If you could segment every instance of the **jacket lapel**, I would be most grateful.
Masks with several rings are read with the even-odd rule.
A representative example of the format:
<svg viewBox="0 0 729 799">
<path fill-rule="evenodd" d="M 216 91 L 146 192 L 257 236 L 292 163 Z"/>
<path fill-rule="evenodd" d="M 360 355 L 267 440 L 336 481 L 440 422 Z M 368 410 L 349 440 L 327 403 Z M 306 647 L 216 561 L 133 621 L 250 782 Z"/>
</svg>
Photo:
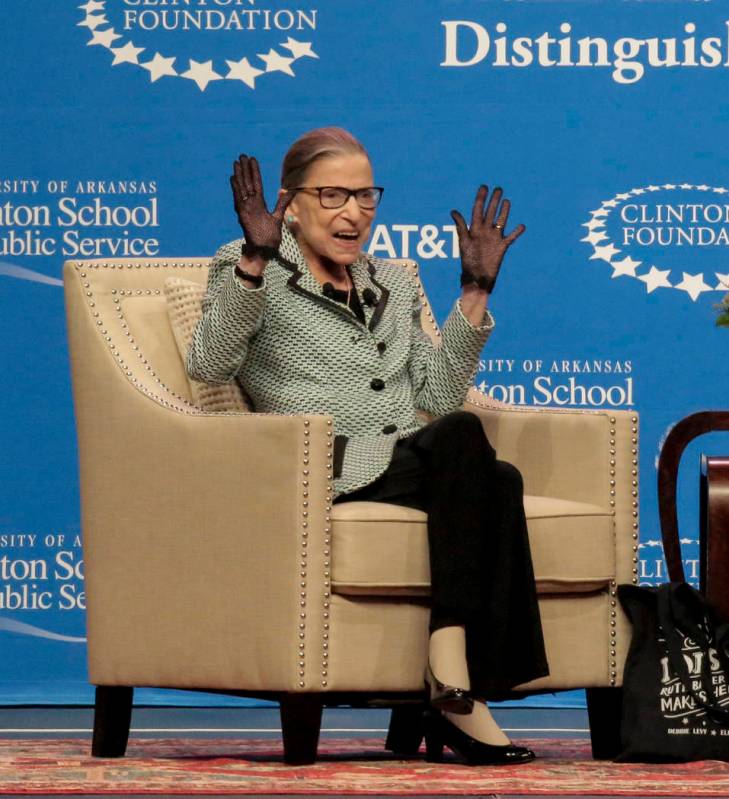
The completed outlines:
<svg viewBox="0 0 729 799">
<path fill-rule="evenodd" d="M 388 289 L 378 281 L 376 267 L 370 262 L 368 266 L 368 270 L 371 282 L 375 287 L 375 292 L 378 298 L 372 317 L 369 323 L 369 328 L 372 332 L 380 320 L 384 312 L 388 302 L 390 293 Z"/>
<path fill-rule="evenodd" d="M 351 272 L 355 288 L 362 303 L 365 315 L 366 323 L 369 330 L 373 331 L 380 320 L 387 304 L 390 292 L 377 279 L 377 271 L 366 255 L 361 254 L 351 267 Z M 368 290 L 376 299 L 374 305 L 366 304 L 363 298 Z"/>
<path fill-rule="evenodd" d="M 313 301 L 324 305 L 357 325 L 362 324 L 350 309 L 341 303 L 324 296 L 321 286 L 311 273 L 295 238 L 285 225 L 282 231 L 282 240 L 277 261 L 291 274 L 287 282 L 288 288 Z M 363 252 L 350 267 L 351 276 L 365 315 L 365 324 L 369 330 L 373 331 L 383 314 L 389 298 L 389 291 L 377 279 L 376 269 Z M 375 306 L 364 303 L 363 297 L 366 290 L 372 292 L 376 298 Z"/>
<path fill-rule="evenodd" d="M 309 270 L 304 257 L 294 237 L 284 225 L 282 232 L 282 241 L 276 261 L 291 274 L 286 284 L 290 289 L 303 296 L 330 309 L 341 316 L 357 324 L 360 322 L 350 310 L 342 304 L 325 296 L 322 292 L 322 286 L 318 283 Z"/>
</svg>

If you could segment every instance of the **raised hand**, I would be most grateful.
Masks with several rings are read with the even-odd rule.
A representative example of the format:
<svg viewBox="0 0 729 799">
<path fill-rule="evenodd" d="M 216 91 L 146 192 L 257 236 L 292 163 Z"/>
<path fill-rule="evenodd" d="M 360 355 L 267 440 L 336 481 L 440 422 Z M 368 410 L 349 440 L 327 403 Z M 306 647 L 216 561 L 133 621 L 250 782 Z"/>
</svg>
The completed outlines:
<svg viewBox="0 0 729 799">
<path fill-rule="evenodd" d="M 250 256 L 259 254 L 268 260 L 276 254 L 281 242 L 281 231 L 284 213 L 293 196 L 290 192 L 280 195 L 273 212 L 268 211 L 265 201 L 259 165 L 255 158 L 241 154 L 233 166 L 233 174 L 230 178 L 235 210 L 245 238 L 244 254 Z"/>
<path fill-rule="evenodd" d="M 526 229 L 523 224 L 518 225 L 512 232 L 505 236 L 504 229 L 507 223 L 511 203 L 505 197 L 502 201 L 502 188 L 495 188 L 484 211 L 488 190 L 487 186 L 481 185 L 477 192 L 473 208 L 470 229 L 461 214 L 455 210 L 451 211 L 451 215 L 456 225 L 460 248 L 462 269 L 461 284 L 475 283 L 482 289 L 489 293 L 493 290 L 505 252 L 508 248 Z"/>
</svg>

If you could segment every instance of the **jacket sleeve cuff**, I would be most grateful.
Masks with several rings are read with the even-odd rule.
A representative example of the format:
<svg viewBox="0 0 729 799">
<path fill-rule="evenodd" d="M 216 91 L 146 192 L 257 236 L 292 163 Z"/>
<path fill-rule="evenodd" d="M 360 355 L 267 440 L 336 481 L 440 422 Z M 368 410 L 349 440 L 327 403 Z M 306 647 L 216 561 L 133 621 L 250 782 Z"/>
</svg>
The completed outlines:
<svg viewBox="0 0 729 799">
<path fill-rule="evenodd" d="M 480 325 L 473 325 L 463 313 L 460 296 L 456 304 L 458 314 L 463 323 L 469 327 L 472 330 L 480 332 L 491 332 L 495 326 L 495 320 L 487 307 L 484 311 L 484 314 Z"/>
<path fill-rule="evenodd" d="M 265 281 L 260 287 L 252 288 L 245 286 L 235 273 L 234 266 L 231 265 L 225 278 L 223 286 L 218 296 L 218 317 L 223 323 L 223 328 L 228 336 L 237 337 L 233 335 L 234 330 L 241 342 L 246 341 L 259 328 L 265 303 Z"/>
<path fill-rule="evenodd" d="M 233 273 L 235 277 L 235 282 L 247 293 L 255 293 L 264 291 L 266 287 L 266 283 L 265 274 L 262 275 L 263 279 L 260 286 L 253 286 L 246 282 L 237 272 L 234 264 L 233 269 Z"/>
</svg>

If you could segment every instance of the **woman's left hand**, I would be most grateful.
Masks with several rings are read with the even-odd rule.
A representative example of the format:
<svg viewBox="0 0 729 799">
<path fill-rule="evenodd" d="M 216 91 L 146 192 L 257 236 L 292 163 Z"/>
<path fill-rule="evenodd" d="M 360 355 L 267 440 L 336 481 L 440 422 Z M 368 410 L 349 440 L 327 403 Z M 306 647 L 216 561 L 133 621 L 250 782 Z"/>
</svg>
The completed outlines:
<svg viewBox="0 0 729 799">
<path fill-rule="evenodd" d="M 493 290 L 506 249 L 527 229 L 523 224 L 518 225 L 512 232 L 505 236 L 504 229 L 507 223 L 510 207 L 509 199 L 502 198 L 502 189 L 498 187 L 494 189 L 484 212 L 488 190 L 487 186 L 481 185 L 477 192 L 473 208 L 470 229 L 461 214 L 455 210 L 451 211 L 451 215 L 456 225 L 459 241 L 462 269 L 461 284 L 475 283 L 489 294 Z"/>
</svg>

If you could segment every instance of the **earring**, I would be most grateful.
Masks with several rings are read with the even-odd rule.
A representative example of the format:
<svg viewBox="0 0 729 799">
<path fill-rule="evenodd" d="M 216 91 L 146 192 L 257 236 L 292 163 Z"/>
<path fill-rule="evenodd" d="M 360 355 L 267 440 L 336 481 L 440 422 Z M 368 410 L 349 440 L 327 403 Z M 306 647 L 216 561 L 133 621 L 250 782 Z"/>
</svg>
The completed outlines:
<svg viewBox="0 0 729 799">
<path fill-rule="evenodd" d="M 294 216 L 289 214 L 289 215 L 286 216 L 286 221 L 288 224 L 292 224 L 295 220 L 295 218 Z"/>
</svg>

